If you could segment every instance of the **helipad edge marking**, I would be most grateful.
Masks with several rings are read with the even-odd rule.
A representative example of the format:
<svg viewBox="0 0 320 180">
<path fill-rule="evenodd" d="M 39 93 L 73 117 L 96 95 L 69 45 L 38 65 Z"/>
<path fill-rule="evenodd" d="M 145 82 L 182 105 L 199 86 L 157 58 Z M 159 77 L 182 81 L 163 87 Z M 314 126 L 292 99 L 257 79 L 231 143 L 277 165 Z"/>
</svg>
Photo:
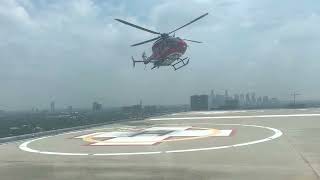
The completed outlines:
<svg viewBox="0 0 320 180">
<path fill-rule="evenodd" d="M 208 116 L 192 117 L 185 117 L 167 118 L 153 118 L 147 120 L 156 121 L 175 120 L 193 120 L 210 119 L 232 119 L 249 118 L 264 118 L 281 117 L 305 117 L 320 116 L 320 114 L 279 114 L 277 115 L 259 115 L 241 116 L 216 116 L 212 117 Z"/>
<path fill-rule="evenodd" d="M 167 151 L 160 151 L 140 152 L 134 152 L 114 153 L 96 153 L 92 154 L 84 153 L 75 153 L 55 152 L 41 151 L 32 149 L 28 147 L 28 144 L 35 141 L 47 138 L 53 136 L 48 136 L 30 140 L 23 143 L 19 146 L 20 149 L 24 151 L 35 153 L 51 155 L 61 155 L 82 156 L 111 156 L 132 155 L 148 155 L 166 153 L 175 153 L 190 152 L 201 151 L 212 150 L 223 149 L 242 146 L 250 145 L 264 142 L 269 141 L 273 139 L 279 138 L 282 134 L 283 133 L 279 130 L 274 128 L 262 126 L 255 125 L 235 124 L 214 124 L 217 125 L 234 125 L 239 126 L 256 127 L 261 128 L 268 129 L 274 132 L 274 134 L 273 135 L 263 139 L 249 142 L 231 145 L 202 148 L 190 149 L 173 150 Z M 58 135 L 53 135 L 56 136 Z"/>
<path fill-rule="evenodd" d="M 165 153 L 177 153 L 186 152 L 203 151 L 211 150 L 222 149 L 234 147 L 237 147 L 249 145 L 260 143 L 272 140 L 273 139 L 275 139 L 281 136 L 282 136 L 283 133 L 279 130 L 274 128 L 262 126 L 255 125 L 251 125 L 233 124 L 218 124 L 221 125 L 238 125 L 242 126 L 255 127 L 267 129 L 271 130 L 276 133 L 275 134 L 269 137 L 259 140 L 243 143 L 236 144 L 232 145 L 222 146 L 213 147 L 205 148 L 199 148 L 191 149 L 181 150 L 177 150 L 165 151 Z"/>
<path fill-rule="evenodd" d="M 143 152 L 127 153 L 99 153 L 93 154 L 91 155 L 98 156 L 112 156 L 127 155 L 139 155 L 154 154 L 159 154 L 164 152 L 161 151 L 156 151 L 152 152 Z"/>
</svg>

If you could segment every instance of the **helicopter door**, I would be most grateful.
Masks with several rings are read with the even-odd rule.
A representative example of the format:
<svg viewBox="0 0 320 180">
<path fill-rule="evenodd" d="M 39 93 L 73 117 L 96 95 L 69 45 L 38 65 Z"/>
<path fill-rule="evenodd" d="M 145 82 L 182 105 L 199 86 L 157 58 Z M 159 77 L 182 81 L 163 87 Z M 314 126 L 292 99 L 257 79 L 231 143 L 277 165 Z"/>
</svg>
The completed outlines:
<svg viewBox="0 0 320 180">
<path fill-rule="evenodd" d="M 166 41 L 164 39 L 163 41 L 159 43 L 158 52 L 161 57 L 165 54 L 164 50 L 165 50 Z"/>
</svg>

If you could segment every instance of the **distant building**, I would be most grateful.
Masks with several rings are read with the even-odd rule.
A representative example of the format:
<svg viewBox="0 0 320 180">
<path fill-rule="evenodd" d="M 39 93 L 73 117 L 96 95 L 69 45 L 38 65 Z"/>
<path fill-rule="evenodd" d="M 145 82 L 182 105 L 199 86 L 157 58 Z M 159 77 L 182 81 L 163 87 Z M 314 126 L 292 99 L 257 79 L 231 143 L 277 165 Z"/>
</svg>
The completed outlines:
<svg viewBox="0 0 320 180">
<path fill-rule="evenodd" d="M 263 96 L 262 103 L 266 105 L 267 104 L 269 103 L 269 97 L 267 96 Z"/>
<path fill-rule="evenodd" d="M 221 95 L 217 94 L 215 100 L 216 98 L 216 108 L 219 108 L 225 105 L 225 101 L 226 101 L 225 95 Z"/>
<path fill-rule="evenodd" d="M 225 105 L 225 101 L 229 99 L 230 100 L 233 98 L 230 96 L 229 95 L 227 90 L 226 89 L 224 95 L 220 94 L 215 94 L 213 90 L 212 89 L 209 99 L 209 109 L 219 109 L 223 106 Z"/>
<path fill-rule="evenodd" d="M 234 97 L 235 100 L 239 101 L 240 99 L 239 95 L 237 94 L 235 94 Z"/>
<path fill-rule="evenodd" d="M 225 90 L 225 100 L 229 99 L 229 97 L 228 90 Z"/>
<path fill-rule="evenodd" d="M 254 105 L 256 104 L 256 99 L 254 91 L 252 94 L 251 92 L 251 104 Z"/>
<path fill-rule="evenodd" d="M 245 98 L 244 94 L 240 94 L 239 102 L 240 106 L 244 106 L 245 104 Z"/>
<path fill-rule="evenodd" d="M 235 109 L 239 108 L 239 101 L 235 99 L 229 99 L 225 101 L 225 105 L 220 108 L 224 109 Z"/>
<path fill-rule="evenodd" d="M 190 97 L 191 110 L 195 111 L 208 110 L 208 95 L 194 95 Z"/>
<path fill-rule="evenodd" d="M 53 112 L 51 113 L 55 112 L 55 102 L 53 100 L 50 105 L 50 112 Z"/>
<path fill-rule="evenodd" d="M 126 106 L 122 107 L 122 112 L 125 114 L 129 114 L 133 116 L 138 116 L 142 114 L 143 110 L 141 105 L 139 103 L 138 105 Z M 153 109 L 151 108 L 151 106 L 149 110 Z"/>
<path fill-rule="evenodd" d="M 251 105 L 250 96 L 250 94 L 248 92 L 245 97 L 245 104 L 247 105 Z"/>
<path fill-rule="evenodd" d="M 102 104 L 101 104 L 97 102 L 93 102 L 92 106 L 92 110 L 93 112 L 97 112 L 102 110 Z"/>
<path fill-rule="evenodd" d="M 73 107 L 72 106 L 68 106 L 67 111 L 70 113 L 74 112 L 73 111 Z"/>
<path fill-rule="evenodd" d="M 261 106 L 260 105 L 262 104 L 262 97 L 260 95 L 257 99 L 257 105 Z"/>
<path fill-rule="evenodd" d="M 144 113 L 149 114 L 153 114 L 157 112 L 157 106 L 153 105 L 147 105 L 149 106 L 144 106 L 143 109 Z"/>
<path fill-rule="evenodd" d="M 278 106 L 279 104 L 279 100 L 276 98 L 271 98 L 270 103 L 270 104 L 274 106 Z"/>
<path fill-rule="evenodd" d="M 215 107 L 215 95 L 213 90 L 211 90 L 211 93 L 209 99 L 209 108 L 212 109 Z"/>
</svg>

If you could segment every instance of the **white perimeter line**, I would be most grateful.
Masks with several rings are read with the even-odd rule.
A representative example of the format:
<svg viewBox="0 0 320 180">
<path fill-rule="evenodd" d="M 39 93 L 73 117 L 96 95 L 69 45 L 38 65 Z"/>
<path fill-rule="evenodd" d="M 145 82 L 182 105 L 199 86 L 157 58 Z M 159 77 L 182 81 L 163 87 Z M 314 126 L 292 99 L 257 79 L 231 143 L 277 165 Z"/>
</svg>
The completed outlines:
<svg viewBox="0 0 320 180">
<path fill-rule="evenodd" d="M 154 154 L 159 154 L 163 152 L 160 151 L 156 151 L 152 152 L 141 152 L 125 153 L 99 153 L 93 154 L 91 155 L 98 156 L 112 156 L 127 155 L 139 155 Z"/>
<path fill-rule="evenodd" d="M 283 133 L 279 130 L 274 128 L 264 126 L 252 125 L 234 124 L 218 124 L 221 125 L 236 125 L 241 126 L 254 127 L 268 129 L 274 132 L 274 135 L 271 136 L 266 138 L 254 141 L 252 141 L 244 143 L 234 144 L 235 145 L 220 146 L 204 148 L 187 149 L 177 150 L 165 151 L 165 153 L 180 153 L 187 152 L 202 151 L 215 150 L 220 149 L 224 149 L 228 148 L 244 146 L 249 145 L 256 144 L 272 140 L 273 139 L 275 139 L 281 136 L 282 136 Z"/>
<path fill-rule="evenodd" d="M 85 156 L 90 154 L 84 153 L 69 153 L 59 152 L 55 152 L 41 151 L 32 149 L 28 147 L 28 144 L 34 141 L 40 140 L 43 139 L 50 137 L 53 137 L 51 136 L 45 136 L 47 137 L 43 137 L 35 139 L 28 141 L 25 142 L 20 145 L 19 148 L 25 151 L 30 152 L 43 154 L 54 155 L 64 155 L 71 156 L 69 155 L 78 156 Z"/>
<path fill-rule="evenodd" d="M 171 153 L 181 153 L 186 152 L 205 151 L 210 150 L 223 149 L 237 147 L 255 144 L 265 142 L 280 137 L 283 133 L 279 130 L 274 128 L 262 126 L 255 125 L 235 124 L 214 124 L 217 125 L 232 125 L 239 126 L 254 127 L 267 129 L 273 131 L 274 133 L 272 136 L 262 139 L 248 142 L 230 145 L 224 146 L 219 146 L 203 148 L 187 149 L 174 150 L 166 151 L 159 151 L 139 152 L 135 152 L 113 153 L 92 153 L 94 154 L 88 153 L 76 153 L 60 152 L 56 152 L 42 151 L 29 148 L 28 145 L 29 144 L 35 141 L 55 136 L 58 136 L 56 135 L 43 137 L 27 141 L 23 143 L 19 146 L 20 149 L 29 152 L 43 154 L 52 155 L 73 156 L 91 156 L 89 155 L 96 156 L 117 156 L 138 155 L 148 155 L 152 154 Z"/>
<path fill-rule="evenodd" d="M 261 115 L 243 116 L 224 116 L 206 117 L 185 117 L 167 118 L 152 118 L 147 120 L 155 121 L 172 120 L 191 120 L 208 119 L 232 119 L 249 118 L 264 118 L 281 117 L 305 117 L 320 116 L 320 114 L 289 114 L 285 115 L 280 114 L 276 115 Z"/>
</svg>

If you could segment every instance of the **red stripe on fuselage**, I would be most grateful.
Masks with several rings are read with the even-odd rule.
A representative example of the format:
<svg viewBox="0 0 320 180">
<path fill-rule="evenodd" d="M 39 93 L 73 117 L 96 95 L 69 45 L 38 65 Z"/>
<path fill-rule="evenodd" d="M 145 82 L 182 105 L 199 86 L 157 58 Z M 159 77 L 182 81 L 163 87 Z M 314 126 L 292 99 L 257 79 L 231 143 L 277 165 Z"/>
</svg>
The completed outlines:
<svg viewBox="0 0 320 180">
<path fill-rule="evenodd" d="M 160 59 L 158 60 L 165 59 L 170 55 L 173 54 L 178 54 L 176 53 L 183 54 L 184 54 L 186 50 L 187 45 L 186 47 L 185 41 L 184 43 L 183 40 L 181 44 L 180 42 L 178 45 L 178 47 L 172 47 L 164 50 L 159 53 L 154 53 L 152 56 L 156 59 Z"/>
</svg>

